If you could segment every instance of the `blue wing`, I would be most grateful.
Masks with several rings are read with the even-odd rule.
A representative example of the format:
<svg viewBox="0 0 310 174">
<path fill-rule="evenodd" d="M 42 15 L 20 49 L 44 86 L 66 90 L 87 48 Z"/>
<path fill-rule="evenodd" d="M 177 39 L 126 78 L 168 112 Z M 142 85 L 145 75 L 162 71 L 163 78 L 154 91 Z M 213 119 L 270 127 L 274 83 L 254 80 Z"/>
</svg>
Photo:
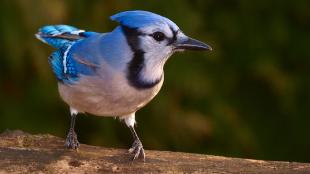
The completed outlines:
<svg viewBox="0 0 310 174">
<path fill-rule="evenodd" d="M 78 75 L 82 73 L 82 74 L 86 74 L 90 72 L 91 67 L 84 68 L 82 71 L 78 69 L 79 67 L 88 66 L 84 63 L 79 61 L 73 58 L 74 57 L 70 54 L 70 50 L 73 45 L 79 41 L 83 40 L 94 35 L 99 34 L 95 32 L 87 32 L 68 25 L 53 25 L 51 26 L 45 26 L 39 29 L 39 31 L 36 35 L 37 38 L 43 42 L 53 47 L 58 49 L 57 51 L 53 52 L 49 58 L 49 62 L 58 81 L 68 84 L 72 84 L 78 80 Z"/>
<path fill-rule="evenodd" d="M 65 59 L 67 48 L 63 47 L 58 50 L 52 53 L 50 57 L 49 58 L 49 62 L 56 77 L 58 81 L 68 84 L 72 84 L 76 81 L 78 80 L 78 73 L 75 67 L 76 61 L 75 63 L 74 59 L 67 57 Z M 66 59 L 65 61 L 63 60 Z"/>
</svg>

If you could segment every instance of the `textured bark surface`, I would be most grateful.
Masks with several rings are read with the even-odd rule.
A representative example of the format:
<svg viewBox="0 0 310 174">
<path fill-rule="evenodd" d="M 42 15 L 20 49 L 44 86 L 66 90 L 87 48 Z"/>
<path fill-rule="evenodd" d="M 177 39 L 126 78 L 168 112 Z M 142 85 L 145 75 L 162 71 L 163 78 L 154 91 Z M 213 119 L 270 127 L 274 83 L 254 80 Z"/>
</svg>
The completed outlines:
<svg viewBox="0 0 310 174">
<path fill-rule="evenodd" d="M 60 138 L 50 135 L 33 135 L 25 133 L 21 131 L 6 131 L 0 135 L 0 173 L 219 173 L 223 174 L 230 173 L 243 173 L 252 174 L 256 173 L 267 174 L 275 174 L 310 173 L 310 164 L 305 163 L 287 162 L 268 161 L 234 158 L 186 153 L 146 150 L 147 157 L 145 162 L 139 160 L 132 162 L 129 155 L 125 149 L 115 149 L 85 145 L 83 143 L 78 151 L 69 150 L 64 148 L 64 140 Z"/>
</svg>

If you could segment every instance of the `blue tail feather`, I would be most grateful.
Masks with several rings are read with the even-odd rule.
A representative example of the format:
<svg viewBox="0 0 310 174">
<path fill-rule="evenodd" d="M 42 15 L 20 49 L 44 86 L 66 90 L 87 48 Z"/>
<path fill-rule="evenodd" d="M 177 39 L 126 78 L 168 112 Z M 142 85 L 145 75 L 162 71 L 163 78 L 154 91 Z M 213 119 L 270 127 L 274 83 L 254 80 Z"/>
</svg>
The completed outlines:
<svg viewBox="0 0 310 174">
<path fill-rule="evenodd" d="M 36 35 L 37 38 L 42 41 L 58 49 L 68 44 L 71 44 L 78 40 L 80 40 L 90 36 L 96 32 L 86 32 L 83 30 L 81 30 L 72 26 L 66 25 L 48 25 L 50 26 L 45 26 L 39 29 L 39 31 Z"/>
<path fill-rule="evenodd" d="M 63 33 L 67 32 L 69 33 L 75 31 L 79 31 L 79 29 L 75 28 L 75 27 L 67 25 L 53 25 L 49 26 L 45 26 L 38 30 L 41 32 L 45 34 L 47 34 L 54 35 Z"/>
</svg>

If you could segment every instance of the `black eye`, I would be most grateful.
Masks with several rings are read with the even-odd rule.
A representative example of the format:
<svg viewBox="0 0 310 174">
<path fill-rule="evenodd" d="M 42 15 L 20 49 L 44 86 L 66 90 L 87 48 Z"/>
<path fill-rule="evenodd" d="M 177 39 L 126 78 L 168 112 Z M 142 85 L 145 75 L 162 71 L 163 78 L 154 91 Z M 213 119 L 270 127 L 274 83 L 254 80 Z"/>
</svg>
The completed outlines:
<svg viewBox="0 0 310 174">
<path fill-rule="evenodd" d="M 152 37 L 157 41 L 163 41 L 165 38 L 165 34 L 161 32 L 156 32 L 152 34 Z"/>
</svg>

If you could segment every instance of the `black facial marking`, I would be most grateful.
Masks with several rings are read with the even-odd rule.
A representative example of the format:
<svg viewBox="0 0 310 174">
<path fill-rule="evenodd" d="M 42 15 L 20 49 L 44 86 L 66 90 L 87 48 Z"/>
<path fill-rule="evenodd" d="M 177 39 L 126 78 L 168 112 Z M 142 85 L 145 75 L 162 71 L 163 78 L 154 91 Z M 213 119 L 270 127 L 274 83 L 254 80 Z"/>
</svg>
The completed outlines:
<svg viewBox="0 0 310 174">
<path fill-rule="evenodd" d="M 131 49 L 134 53 L 132 60 L 128 63 L 128 73 L 127 78 L 130 85 L 138 89 L 146 89 L 154 87 L 154 86 L 160 82 L 162 77 L 152 82 L 143 81 L 140 77 L 140 74 L 142 70 L 145 65 L 144 58 L 144 53 L 145 53 L 140 47 L 139 48 L 140 44 L 138 37 L 145 34 L 137 30 L 137 28 L 132 28 L 125 26 L 121 25 L 122 29 L 126 37 L 127 42 Z"/>
<path fill-rule="evenodd" d="M 175 31 L 171 26 L 169 27 L 173 34 L 173 37 L 168 39 L 168 41 L 167 45 L 170 45 L 174 43 L 177 39 L 177 35 L 178 31 Z"/>
</svg>

